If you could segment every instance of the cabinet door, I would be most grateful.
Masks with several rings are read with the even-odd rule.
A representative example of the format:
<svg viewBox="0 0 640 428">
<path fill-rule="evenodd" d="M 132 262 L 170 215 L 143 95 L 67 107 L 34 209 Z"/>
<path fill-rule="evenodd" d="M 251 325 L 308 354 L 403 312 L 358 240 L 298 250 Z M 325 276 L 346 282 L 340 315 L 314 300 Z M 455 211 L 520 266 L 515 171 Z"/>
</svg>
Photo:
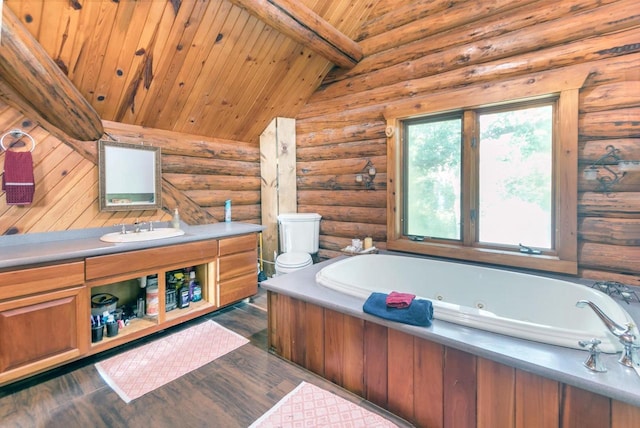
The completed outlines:
<svg viewBox="0 0 640 428">
<path fill-rule="evenodd" d="M 88 320 L 88 312 L 83 310 L 83 304 L 86 300 L 84 287 L 77 287 L 8 301 L 0 303 L 0 384 L 12 380 L 44 370 L 80 356 L 83 330 L 81 320 Z"/>
</svg>

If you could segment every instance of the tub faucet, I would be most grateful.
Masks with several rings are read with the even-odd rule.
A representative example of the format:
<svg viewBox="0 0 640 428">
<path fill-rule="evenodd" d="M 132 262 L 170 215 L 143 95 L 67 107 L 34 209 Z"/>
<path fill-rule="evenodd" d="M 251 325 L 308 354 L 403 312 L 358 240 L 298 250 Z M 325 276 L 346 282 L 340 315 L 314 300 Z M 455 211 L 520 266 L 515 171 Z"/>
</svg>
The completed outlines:
<svg viewBox="0 0 640 428">
<path fill-rule="evenodd" d="M 601 352 L 598 346 L 601 342 L 599 339 L 594 338 L 589 341 L 579 341 L 579 345 L 584 348 L 588 347 L 589 352 L 589 356 L 585 362 L 583 363 L 585 367 L 595 372 L 608 372 L 604 364 L 601 360 L 600 355 Z"/>
<path fill-rule="evenodd" d="M 640 362 L 635 356 L 635 349 L 638 346 L 634 344 L 636 338 L 632 331 L 634 327 L 633 323 L 628 323 L 624 326 L 619 325 L 609 317 L 596 305 L 592 302 L 587 300 L 579 300 L 576 304 L 577 307 L 582 308 L 588 305 L 602 321 L 611 333 L 619 339 L 623 346 L 623 350 L 621 356 L 618 361 L 622 364 L 628 367 L 633 367 Z"/>
</svg>

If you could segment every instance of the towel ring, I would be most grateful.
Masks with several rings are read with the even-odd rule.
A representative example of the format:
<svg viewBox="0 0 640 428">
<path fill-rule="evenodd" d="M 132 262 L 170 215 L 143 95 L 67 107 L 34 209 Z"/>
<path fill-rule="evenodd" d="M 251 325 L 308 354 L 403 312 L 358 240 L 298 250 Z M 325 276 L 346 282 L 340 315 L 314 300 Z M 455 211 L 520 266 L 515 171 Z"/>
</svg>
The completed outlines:
<svg viewBox="0 0 640 428">
<path fill-rule="evenodd" d="M 32 136 L 31 136 L 27 133 L 19 129 L 13 129 L 4 134 L 0 139 L 0 148 L 1 146 L 4 151 L 7 151 L 7 148 L 5 148 L 4 143 L 4 139 L 7 135 L 11 135 L 14 138 L 19 139 L 25 136 L 29 138 L 30 139 L 32 144 L 32 148 L 30 150 L 32 153 L 35 148 L 36 143 Z"/>
</svg>

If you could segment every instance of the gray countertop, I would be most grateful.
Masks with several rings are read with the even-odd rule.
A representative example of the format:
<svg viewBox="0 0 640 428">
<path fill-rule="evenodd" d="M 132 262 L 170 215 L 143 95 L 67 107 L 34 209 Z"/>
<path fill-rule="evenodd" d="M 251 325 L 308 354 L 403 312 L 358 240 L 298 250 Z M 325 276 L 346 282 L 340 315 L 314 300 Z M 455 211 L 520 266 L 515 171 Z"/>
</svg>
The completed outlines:
<svg viewBox="0 0 640 428">
<path fill-rule="evenodd" d="M 634 405 L 640 407 L 640 377 L 631 369 L 623 366 L 616 361 L 620 354 L 600 354 L 608 370 L 604 373 L 596 373 L 587 369 L 583 364 L 589 354 L 585 351 L 577 350 L 520 339 L 454 324 L 435 319 L 431 327 L 418 327 L 392 322 L 362 312 L 363 299 L 347 295 L 318 285 L 315 280 L 316 273 L 325 266 L 343 258 L 342 256 L 303 269 L 299 271 L 269 279 L 260 284 L 267 290 L 283 294 L 330 309 L 406 332 L 410 334 L 513 367 Z M 633 303 L 623 307 L 637 320 L 640 303 Z"/>
<path fill-rule="evenodd" d="M 255 224 L 236 222 L 222 223 L 192 226 L 182 223 L 180 228 L 186 231 L 184 235 L 176 237 L 129 243 L 111 243 L 103 242 L 98 238 L 107 233 L 117 231 L 115 227 L 71 230 L 70 231 L 53 232 L 0 236 L 0 269 L 8 269 L 23 266 L 50 263 L 66 260 L 82 259 L 88 257 L 163 246 L 199 241 L 207 239 L 215 239 L 251 233 L 257 233 L 263 231 L 263 226 Z M 170 227 L 167 223 L 159 222 L 154 226 L 161 227 Z"/>
</svg>

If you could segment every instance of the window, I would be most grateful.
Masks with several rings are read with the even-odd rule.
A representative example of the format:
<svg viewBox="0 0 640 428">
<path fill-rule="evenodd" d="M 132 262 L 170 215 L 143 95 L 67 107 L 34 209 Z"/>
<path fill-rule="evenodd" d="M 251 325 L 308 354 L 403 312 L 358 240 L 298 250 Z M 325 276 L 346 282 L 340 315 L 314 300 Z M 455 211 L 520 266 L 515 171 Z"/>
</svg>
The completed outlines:
<svg viewBox="0 0 640 428">
<path fill-rule="evenodd" d="M 403 222 L 405 235 L 457 241 L 468 241 L 476 245 L 499 248 L 520 247 L 520 243 L 534 251 L 553 251 L 553 128 L 555 103 L 547 101 L 533 105 L 512 106 L 468 112 L 465 119 L 475 121 L 474 126 L 468 126 L 469 134 L 463 136 L 463 113 L 404 121 L 405 184 L 403 203 L 405 207 Z M 469 177 L 470 187 L 466 193 L 469 202 L 463 201 L 462 174 L 477 171 L 477 176 Z M 461 208 L 465 205 L 469 206 L 469 217 L 475 228 L 464 228 Z M 475 168 L 462 169 L 463 149 L 471 152 L 465 157 L 475 164 Z"/>
<path fill-rule="evenodd" d="M 465 89 L 425 97 L 425 103 L 414 102 L 386 108 L 389 163 L 387 248 L 391 249 L 488 263 L 575 274 L 577 269 L 577 91 L 585 77 L 579 75 L 574 83 L 558 78 L 559 91 L 549 91 L 548 84 L 520 97 L 518 86 L 511 90 L 508 82 L 499 83 L 500 90 L 487 92 L 486 86 Z M 535 86 L 535 78 L 526 81 Z"/>
</svg>

